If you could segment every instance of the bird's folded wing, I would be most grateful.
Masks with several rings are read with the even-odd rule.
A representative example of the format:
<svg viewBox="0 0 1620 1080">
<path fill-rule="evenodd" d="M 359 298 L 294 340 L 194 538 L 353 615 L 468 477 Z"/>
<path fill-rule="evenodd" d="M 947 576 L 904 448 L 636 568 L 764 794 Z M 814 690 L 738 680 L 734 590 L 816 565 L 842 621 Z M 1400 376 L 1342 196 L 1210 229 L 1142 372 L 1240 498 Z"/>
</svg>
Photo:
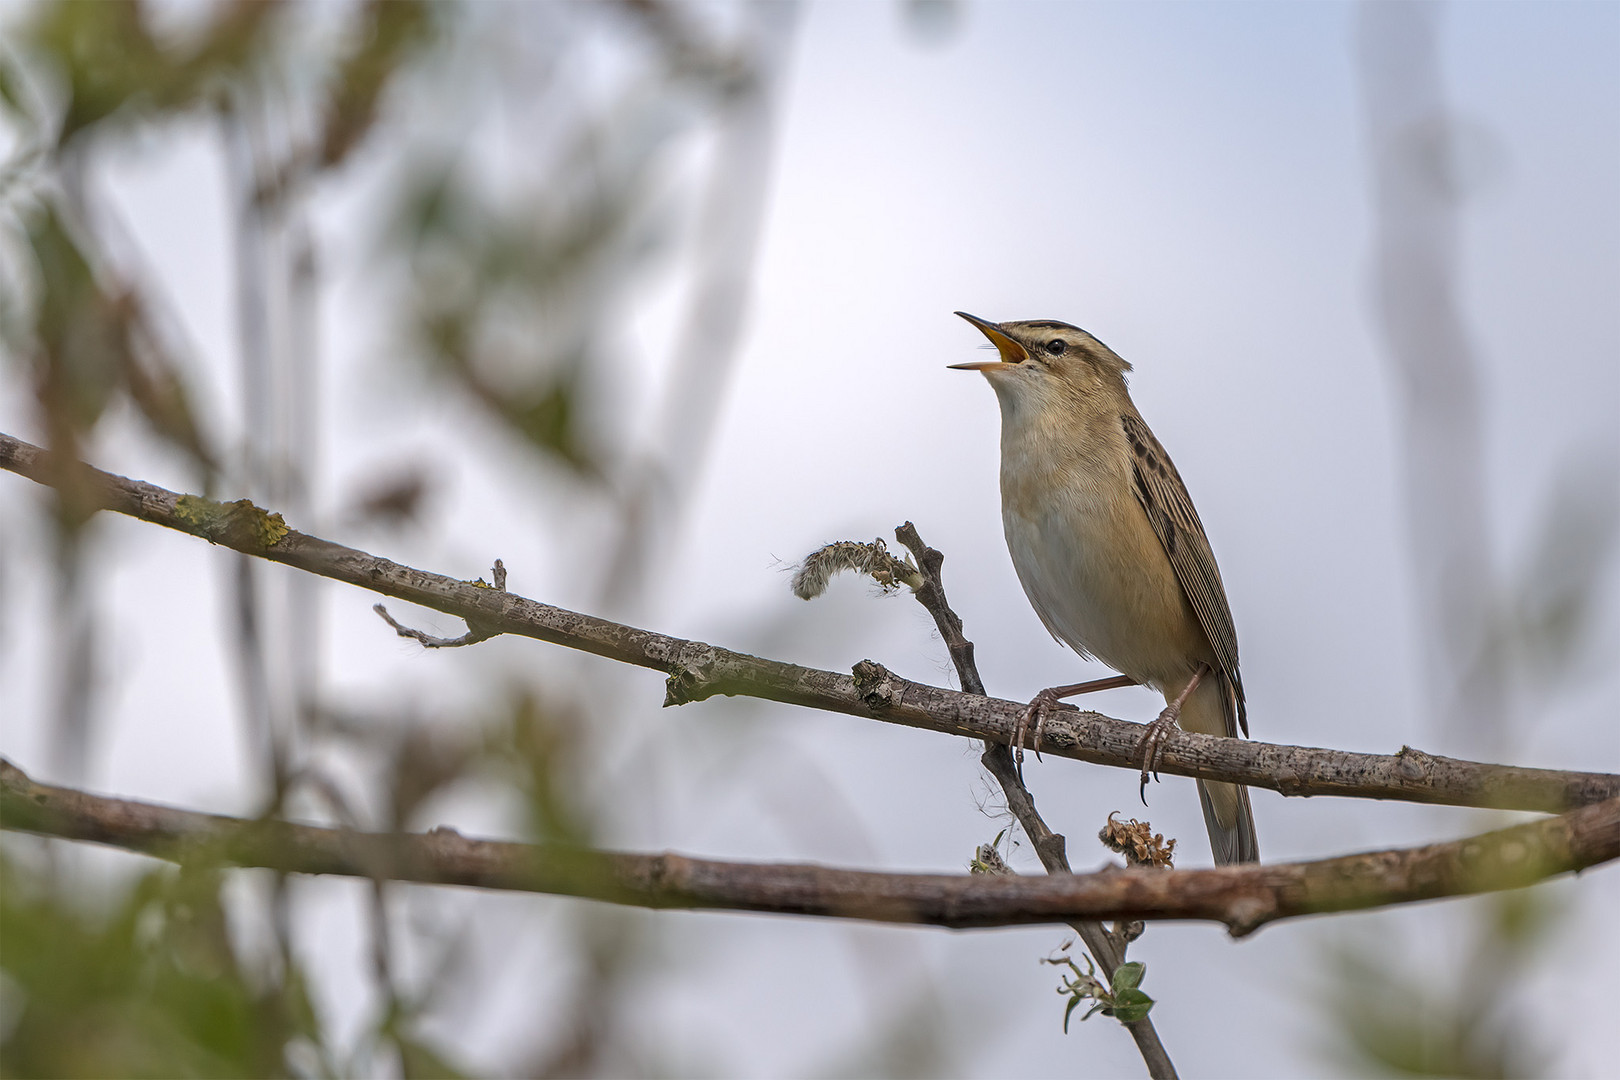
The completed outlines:
<svg viewBox="0 0 1620 1080">
<path fill-rule="evenodd" d="M 1168 455 L 1141 417 L 1128 413 L 1121 416 L 1122 428 L 1132 449 L 1135 492 L 1167 554 L 1175 574 L 1215 653 L 1222 682 L 1229 688 L 1236 707 L 1236 724 L 1248 735 L 1244 694 L 1238 668 L 1238 650 L 1234 623 L 1216 562 L 1202 525 L 1184 485 Z M 1228 735 L 1237 734 L 1228 712 Z"/>
</svg>

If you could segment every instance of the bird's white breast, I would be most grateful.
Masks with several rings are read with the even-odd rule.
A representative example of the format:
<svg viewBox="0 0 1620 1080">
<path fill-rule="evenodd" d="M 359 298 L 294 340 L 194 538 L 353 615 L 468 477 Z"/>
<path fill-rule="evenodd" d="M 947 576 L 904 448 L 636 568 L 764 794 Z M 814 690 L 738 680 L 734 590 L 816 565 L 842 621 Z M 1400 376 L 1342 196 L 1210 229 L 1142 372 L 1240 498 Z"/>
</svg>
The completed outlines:
<svg viewBox="0 0 1620 1080">
<path fill-rule="evenodd" d="M 1122 673 L 1154 687 L 1185 677 L 1195 654 L 1209 651 L 1163 548 L 1134 492 L 1129 453 L 1122 436 L 1112 441 L 1105 430 L 1083 447 L 1042 445 L 1043 432 L 1004 428 L 1001 479 L 1005 536 L 1018 577 L 1037 614 L 1052 633 L 1080 653 L 1092 655 Z"/>
</svg>

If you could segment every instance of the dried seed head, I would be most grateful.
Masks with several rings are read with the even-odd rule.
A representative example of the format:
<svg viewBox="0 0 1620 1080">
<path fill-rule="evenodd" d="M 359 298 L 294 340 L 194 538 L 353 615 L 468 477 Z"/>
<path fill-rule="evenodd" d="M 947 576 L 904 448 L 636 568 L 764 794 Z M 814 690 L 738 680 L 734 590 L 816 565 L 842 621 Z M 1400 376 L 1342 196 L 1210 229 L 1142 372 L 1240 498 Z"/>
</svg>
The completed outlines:
<svg viewBox="0 0 1620 1080">
<path fill-rule="evenodd" d="M 902 584 L 915 590 L 922 585 L 922 578 L 909 556 L 899 559 L 889 553 L 883 540 L 879 538 L 870 543 L 842 541 L 826 545 L 809 554 L 796 570 L 792 582 L 793 593 L 806 601 L 823 594 L 833 576 L 842 571 L 853 571 L 870 576 L 886 592 L 896 591 Z"/>
</svg>

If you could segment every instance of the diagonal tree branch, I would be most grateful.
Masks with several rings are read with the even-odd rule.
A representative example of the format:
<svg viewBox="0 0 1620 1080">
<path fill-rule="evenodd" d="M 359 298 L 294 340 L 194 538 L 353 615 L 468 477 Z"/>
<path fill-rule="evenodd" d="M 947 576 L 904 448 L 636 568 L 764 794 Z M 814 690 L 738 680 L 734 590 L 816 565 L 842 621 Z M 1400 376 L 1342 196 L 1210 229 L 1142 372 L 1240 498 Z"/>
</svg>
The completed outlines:
<svg viewBox="0 0 1620 1080">
<path fill-rule="evenodd" d="M 985 696 L 985 687 L 976 666 L 973 643 L 965 637 L 962 620 L 947 603 L 942 578 L 943 554 L 925 543 L 909 520 L 896 529 L 896 537 L 916 558 L 922 583 L 914 594 L 933 617 L 949 652 L 964 692 Z M 1009 745 L 987 740 L 980 762 L 998 780 L 1010 811 L 1014 814 L 1049 875 L 1071 874 L 1064 837 L 1050 829 L 1037 811 L 1032 794 L 1025 785 Z M 1124 940 L 1111 934 L 1101 921 L 1076 919 L 1068 922 L 1110 982 L 1125 958 Z M 1178 1074 L 1149 1016 L 1124 1024 L 1136 1043 L 1153 1080 L 1173 1080 Z"/>
<path fill-rule="evenodd" d="M 1553 817 L 1452 842 L 1292 864 L 1234 866 L 1208 870 L 1110 869 L 1083 875 L 1017 876 L 876 873 L 808 865 L 743 863 L 471 839 L 443 827 L 426 833 L 367 833 L 271 820 L 254 821 L 104 797 L 35 782 L 0 757 L 0 828 L 113 846 L 184 864 L 266 867 L 289 873 L 326 874 L 574 896 L 641 907 L 749 911 L 968 928 L 1099 919 L 1207 920 L 1223 923 L 1238 937 L 1276 920 L 1521 887 L 1620 857 L 1620 797 Z"/>
<path fill-rule="evenodd" d="M 614 623 L 397 563 L 288 529 L 278 516 L 244 502 L 221 504 L 82 466 L 74 475 L 108 509 L 203 538 L 238 551 L 467 619 L 488 630 L 544 640 L 668 674 L 666 704 L 683 704 L 719 694 L 751 696 L 1003 744 L 1010 743 L 1024 705 L 910 682 L 867 660 L 855 666 L 854 677 L 770 660 Z M 1443 758 L 1407 748 L 1394 755 L 1376 755 L 1177 733 L 1167 747 L 1159 772 L 1233 782 L 1294 795 L 1335 795 L 1554 813 L 1620 796 L 1620 775 L 1519 768 Z M 1042 753 L 1134 770 L 1141 726 L 1088 711 L 1062 709 L 1048 715 Z M 53 482 L 49 451 L 0 433 L 0 467 L 47 485 Z"/>
<path fill-rule="evenodd" d="M 949 606 L 944 593 L 941 573 L 943 554 L 924 543 L 910 521 L 896 529 L 896 537 L 916 558 L 923 584 L 916 591 L 917 598 L 932 615 L 957 671 L 964 692 L 982 697 L 987 695 L 976 666 L 973 643 L 965 637 L 962 620 Z M 1033 797 L 1020 778 L 1009 744 L 989 740 L 980 762 L 998 779 L 1009 805 L 1048 873 L 1072 872 L 1066 854 L 1065 838 L 1048 827 L 1035 808 Z M 1111 972 L 1122 958 L 1097 956 L 1097 961 Z"/>
</svg>

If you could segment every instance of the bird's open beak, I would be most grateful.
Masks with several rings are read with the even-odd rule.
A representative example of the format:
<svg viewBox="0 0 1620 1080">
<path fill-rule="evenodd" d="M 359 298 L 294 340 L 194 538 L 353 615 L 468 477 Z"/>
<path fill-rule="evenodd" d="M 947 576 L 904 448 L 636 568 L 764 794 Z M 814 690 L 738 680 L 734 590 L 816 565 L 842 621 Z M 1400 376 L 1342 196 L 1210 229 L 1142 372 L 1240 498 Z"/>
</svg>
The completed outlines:
<svg viewBox="0 0 1620 1080">
<path fill-rule="evenodd" d="M 958 310 L 954 313 L 976 326 L 998 349 L 1001 359 L 994 361 L 985 361 L 948 365 L 950 369 L 977 371 L 999 370 L 1028 361 L 1028 354 L 1024 347 L 1004 333 L 999 325 Z"/>
</svg>

